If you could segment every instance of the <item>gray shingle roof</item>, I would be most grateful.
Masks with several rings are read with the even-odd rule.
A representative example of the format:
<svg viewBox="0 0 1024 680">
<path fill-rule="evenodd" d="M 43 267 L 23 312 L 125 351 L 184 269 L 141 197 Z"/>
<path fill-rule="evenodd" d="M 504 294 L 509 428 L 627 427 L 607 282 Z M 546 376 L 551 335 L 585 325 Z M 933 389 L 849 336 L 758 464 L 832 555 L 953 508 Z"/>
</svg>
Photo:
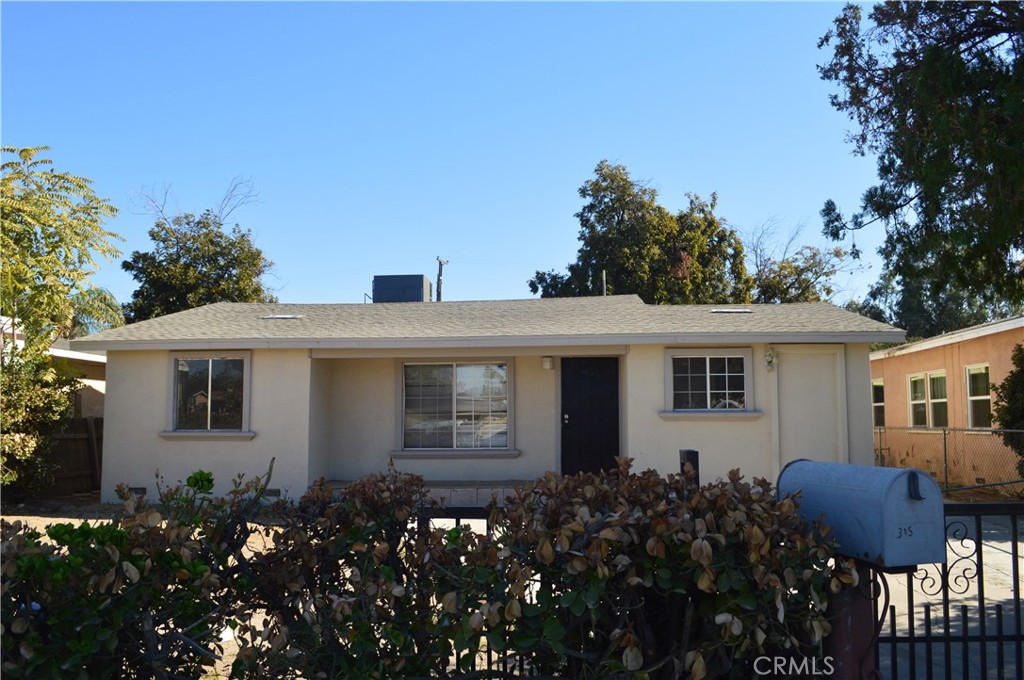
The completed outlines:
<svg viewBox="0 0 1024 680">
<path fill-rule="evenodd" d="M 688 343 L 693 342 L 894 342 L 903 338 L 902 331 L 822 302 L 776 305 L 648 306 L 635 296 L 599 297 L 453 302 L 345 304 L 218 303 L 106 331 L 74 342 L 76 350 L 228 348 L 386 348 Z"/>
</svg>

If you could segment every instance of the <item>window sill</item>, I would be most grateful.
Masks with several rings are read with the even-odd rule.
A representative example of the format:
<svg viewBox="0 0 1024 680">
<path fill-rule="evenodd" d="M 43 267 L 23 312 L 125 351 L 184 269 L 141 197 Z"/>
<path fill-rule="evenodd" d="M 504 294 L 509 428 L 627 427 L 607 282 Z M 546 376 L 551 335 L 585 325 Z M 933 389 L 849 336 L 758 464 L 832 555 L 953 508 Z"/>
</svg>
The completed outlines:
<svg viewBox="0 0 1024 680">
<path fill-rule="evenodd" d="M 408 450 L 393 450 L 389 452 L 390 458 L 399 459 L 503 459 L 518 458 L 523 454 L 517 449 L 470 449 L 466 450 L 452 449 L 410 449 Z"/>
<path fill-rule="evenodd" d="M 753 421 L 764 417 L 764 412 L 757 410 L 708 409 L 706 410 L 671 411 L 664 410 L 658 412 L 658 417 L 664 421 L 712 421 L 716 420 L 729 421 Z"/>
<path fill-rule="evenodd" d="M 257 434 L 252 431 L 160 431 L 159 436 L 166 440 L 228 440 L 245 441 L 253 439 Z"/>
</svg>

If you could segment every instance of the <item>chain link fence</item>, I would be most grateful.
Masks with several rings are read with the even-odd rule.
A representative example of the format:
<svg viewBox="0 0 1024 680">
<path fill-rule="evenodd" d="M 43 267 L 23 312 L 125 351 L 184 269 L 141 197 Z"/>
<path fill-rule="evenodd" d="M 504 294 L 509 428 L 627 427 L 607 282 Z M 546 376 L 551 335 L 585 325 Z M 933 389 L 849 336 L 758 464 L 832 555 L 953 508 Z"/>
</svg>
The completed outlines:
<svg viewBox="0 0 1024 680">
<path fill-rule="evenodd" d="M 1022 430 L 990 430 L 947 428 L 917 428 L 883 427 L 874 429 L 875 465 L 904 468 L 919 468 L 931 474 L 947 494 L 952 495 L 965 491 L 984 491 L 995 497 L 1024 498 L 1024 475 L 1021 470 L 1023 458 L 1004 444 L 1003 433 L 1024 435 Z"/>
</svg>

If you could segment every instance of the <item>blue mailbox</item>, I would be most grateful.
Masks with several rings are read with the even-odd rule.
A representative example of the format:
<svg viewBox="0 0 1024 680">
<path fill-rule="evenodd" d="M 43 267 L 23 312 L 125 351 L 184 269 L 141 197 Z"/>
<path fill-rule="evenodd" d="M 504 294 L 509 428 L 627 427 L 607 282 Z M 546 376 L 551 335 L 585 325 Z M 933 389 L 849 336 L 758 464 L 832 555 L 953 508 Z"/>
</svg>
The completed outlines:
<svg viewBox="0 0 1024 680">
<path fill-rule="evenodd" d="M 930 475 L 917 469 L 903 469 L 797 460 L 788 464 L 780 473 L 777 486 L 779 498 L 801 491 L 798 513 L 810 522 L 822 516 L 837 544 L 839 553 L 873 565 L 882 570 L 902 570 L 920 564 L 946 562 L 945 522 L 942 496 L 938 485 Z"/>
</svg>

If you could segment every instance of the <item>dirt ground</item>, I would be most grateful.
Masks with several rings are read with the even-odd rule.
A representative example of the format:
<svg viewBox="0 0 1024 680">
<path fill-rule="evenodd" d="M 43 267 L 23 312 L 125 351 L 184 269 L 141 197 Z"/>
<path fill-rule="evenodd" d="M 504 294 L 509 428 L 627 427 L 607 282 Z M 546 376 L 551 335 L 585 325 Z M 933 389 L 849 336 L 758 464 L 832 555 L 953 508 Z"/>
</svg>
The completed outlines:
<svg viewBox="0 0 1024 680">
<path fill-rule="evenodd" d="M 33 499 L 21 502 L 7 502 L 0 497 L 0 515 L 5 520 L 11 522 L 20 520 L 39 530 L 49 525 L 68 522 L 77 524 L 84 520 L 94 521 L 111 520 L 121 515 L 124 507 L 120 504 L 105 504 L 99 502 L 99 492 L 56 498 Z"/>
</svg>

